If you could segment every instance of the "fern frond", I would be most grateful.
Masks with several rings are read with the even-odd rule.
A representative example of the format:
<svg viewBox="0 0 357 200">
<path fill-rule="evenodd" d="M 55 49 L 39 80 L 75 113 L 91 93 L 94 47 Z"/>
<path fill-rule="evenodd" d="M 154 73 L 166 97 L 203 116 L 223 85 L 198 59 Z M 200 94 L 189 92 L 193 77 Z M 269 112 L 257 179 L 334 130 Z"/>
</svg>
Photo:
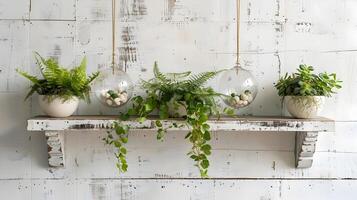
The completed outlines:
<svg viewBox="0 0 357 200">
<path fill-rule="evenodd" d="M 88 85 L 94 81 L 100 74 L 100 72 L 96 72 L 94 73 L 93 73 L 89 76 L 88 77 L 86 84 Z"/>
<path fill-rule="evenodd" d="M 167 73 L 166 76 L 167 77 L 172 80 L 178 80 L 186 78 L 190 75 L 191 75 L 191 71 L 186 71 L 188 72 L 176 73 Z"/>
<path fill-rule="evenodd" d="M 86 58 L 83 58 L 80 65 L 70 71 L 70 75 L 72 80 L 71 83 L 73 89 L 79 93 L 80 93 L 81 90 L 87 86 L 87 82 L 86 67 Z"/>
<path fill-rule="evenodd" d="M 154 65 L 154 69 L 153 70 L 155 78 L 163 83 L 167 83 L 170 82 L 170 79 L 167 78 L 166 75 L 159 71 L 158 65 L 156 61 L 155 61 Z"/>
<path fill-rule="evenodd" d="M 37 92 L 40 86 L 36 84 L 37 85 L 33 85 L 30 90 L 27 94 L 25 98 L 26 101 L 30 96 L 32 96 L 34 92 Z"/>
<path fill-rule="evenodd" d="M 16 69 L 17 74 L 18 73 L 32 82 L 32 83 L 37 84 L 39 83 L 39 79 L 37 77 L 30 75 L 26 72 L 22 71 L 18 69 Z"/>
<path fill-rule="evenodd" d="M 38 66 L 43 77 L 44 77 L 44 75 L 45 65 L 44 67 L 45 60 L 38 52 L 34 52 L 34 56 L 36 60 L 37 66 Z"/>
<path fill-rule="evenodd" d="M 208 81 L 218 75 L 222 70 L 221 71 L 205 72 L 195 75 L 190 76 L 188 80 L 185 81 L 185 86 L 190 88 L 201 87 Z"/>
</svg>

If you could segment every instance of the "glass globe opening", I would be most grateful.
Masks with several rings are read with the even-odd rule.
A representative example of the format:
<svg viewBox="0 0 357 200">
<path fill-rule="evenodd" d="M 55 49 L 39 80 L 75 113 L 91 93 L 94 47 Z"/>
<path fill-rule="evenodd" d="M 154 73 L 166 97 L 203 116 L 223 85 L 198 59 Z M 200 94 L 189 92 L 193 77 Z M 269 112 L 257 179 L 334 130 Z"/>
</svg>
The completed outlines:
<svg viewBox="0 0 357 200">
<path fill-rule="evenodd" d="M 102 104 L 109 107 L 119 107 L 125 105 L 130 99 L 132 95 L 133 89 L 133 84 L 129 76 L 125 72 L 118 70 L 109 69 L 107 70 L 101 71 L 99 76 L 93 86 L 94 91 L 95 95 Z"/>
<path fill-rule="evenodd" d="M 251 104 L 254 100 L 257 94 L 258 90 L 257 82 L 251 72 L 240 67 L 235 67 L 224 72 L 223 72 L 219 82 L 219 91 L 224 95 L 223 100 L 225 104 L 233 108 L 238 109 L 243 108 Z"/>
</svg>

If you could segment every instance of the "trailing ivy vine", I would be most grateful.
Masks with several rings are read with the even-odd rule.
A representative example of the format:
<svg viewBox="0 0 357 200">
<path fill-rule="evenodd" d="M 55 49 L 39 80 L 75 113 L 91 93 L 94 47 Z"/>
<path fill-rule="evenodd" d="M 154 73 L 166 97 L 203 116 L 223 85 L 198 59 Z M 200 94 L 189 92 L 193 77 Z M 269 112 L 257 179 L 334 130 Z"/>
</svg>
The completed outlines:
<svg viewBox="0 0 357 200">
<path fill-rule="evenodd" d="M 154 78 L 147 81 L 141 81 L 141 88 L 146 91 L 146 96 L 136 96 L 132 98 L 132 105 L 130 109 L 120 117 L 122 121 L 128 120 L 130 117 L 135 116 L 137 121 L 142 123 L 146 120 L 148 116 L 158 110 L 159 119 L 155 123 L 157 130 L 157 139 L 162 141 L 168 128 L 186 125 L 191 128 L 185 138 L 193 145 L 188 154 L 195 163 L 195 166 L 199 169 L 201 177 L 208 177 L 208 170 L 210 163 L 208 158 L 211 154 L 212 146 L 208 143 L 211 139 L 211 134 L 210 127 L 208 123 L 209 116 L 219 116 L 221 113 L 216 101 L 216 97 L 224 96 L 216 92 L 210 87 L 205 86 L 206 82 L 218 75 L 221 71 L 210 72 L 206 72 L 194 75 L 190 72 L 178 73 L 171 73 L 165 74 L 159 71 L 157 63 L 154 64 Z M 128 136 L 130 127 L 120 122 L 113 123 L 113 131 L 110 131 L 104 139 L 106 143 L 114 146 L 118 150 L 115 154 L 117 161 L 117 166 L 120 172 L 126 172 L 128 168 L 126 157 L 127 150 L 124 146 L 128 141 Z M 171 117 L 183 117 L 185 123 L 179 124 L 173 123 L 167 126 L 163 125 L 162 121 Z M 233 114 L 233 110 L 225 107 L 224 112 L 227 114 Z"/>
</svg>

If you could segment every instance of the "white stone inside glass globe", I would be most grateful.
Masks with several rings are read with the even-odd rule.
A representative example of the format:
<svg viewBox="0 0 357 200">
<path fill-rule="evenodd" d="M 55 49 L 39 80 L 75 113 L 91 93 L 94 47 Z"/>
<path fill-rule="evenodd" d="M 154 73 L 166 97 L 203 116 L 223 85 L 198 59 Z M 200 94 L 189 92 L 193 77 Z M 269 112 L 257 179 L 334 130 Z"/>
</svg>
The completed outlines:
<svg viewBox="0 0 357 200">
<path fill-rule="evenodd" d="M 101 103 L 106 106 L 113 107 L 119 107 L 125 105 L 130 99 L 132 95 L 133 89 L 133 84 L 129 76 L 124 72 L 115 68 L 114 72 L 113 69 L 106 69 L 108 70 L 101 71 L 99 76 L 93 86 L 96 96 Z"/>
<path fill-rule="evenodd" d="M 233 108 L 238 109 L 243 108 L 251 104 L 254 100 L 257 94 L 258 87 L 255 79 L 251 72 L 240 67 L 235 67 L 222 73 L 219 84 L 219 91 L 226 96 L 222 97 L 225 104 Z"/>
</svg>

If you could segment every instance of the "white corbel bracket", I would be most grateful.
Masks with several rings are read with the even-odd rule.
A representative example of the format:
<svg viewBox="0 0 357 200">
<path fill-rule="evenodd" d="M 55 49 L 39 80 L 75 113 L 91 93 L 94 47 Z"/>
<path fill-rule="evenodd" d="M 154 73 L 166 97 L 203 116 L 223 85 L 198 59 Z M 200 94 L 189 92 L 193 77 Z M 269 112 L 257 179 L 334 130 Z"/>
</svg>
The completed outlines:
<svg viewBox="0 0 357 200">
<path fill-rule="evenodd" d="M 63 132 L 49 131 L 45 131 L 45 134 L 47 142 L 48 160 L 49 166 L 52 167 L 64 167 L 65 165 L 64 143 L 64 134 Z"/>
<path fill-rule="evenodd" d="M 296 133 L 295 146 L 295 153 L 296 167 L 299 168 L 309 168 L 312 166 L 314 153 L 315 153 L 317 140 L 318 136 L 318 132 L 298 132 Z"/>
</svg>

